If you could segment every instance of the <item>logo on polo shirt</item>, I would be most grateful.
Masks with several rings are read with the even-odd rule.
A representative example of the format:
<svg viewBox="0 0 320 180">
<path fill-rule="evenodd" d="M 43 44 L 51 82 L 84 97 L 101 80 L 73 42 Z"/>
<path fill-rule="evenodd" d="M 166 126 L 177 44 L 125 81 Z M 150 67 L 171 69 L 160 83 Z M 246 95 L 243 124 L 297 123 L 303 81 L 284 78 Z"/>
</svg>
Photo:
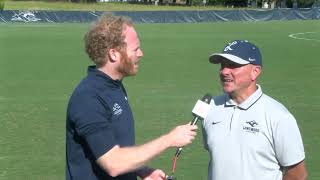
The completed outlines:
<svg viewBox="0 0 320 180">
<path fill-rule="evenodd" d="M 254 133 L 259 133 L 260 129 L 256 127 L 259 125 L 255 120 L 250 120 L 252 121 L 246 121 L 246 124 L 250 125 L 248 126 L 243 126 L 243 130 L 247 132 Z"/>
<path fill-rule="evenodd" d="M 123 113 L 121 112 L 123 111 L 121 107 L 118 103 L 115 103 L 113 106 L 113 111 L 114 115 L 118 115 L 117 116 Z"/>
<path fill-rule="evenodd" d="M 252 127 L 254 127 L 258 125 L 258 123 L 254 120 L 250 121 L 245 122 L 247 123 Z"/>
</svg>

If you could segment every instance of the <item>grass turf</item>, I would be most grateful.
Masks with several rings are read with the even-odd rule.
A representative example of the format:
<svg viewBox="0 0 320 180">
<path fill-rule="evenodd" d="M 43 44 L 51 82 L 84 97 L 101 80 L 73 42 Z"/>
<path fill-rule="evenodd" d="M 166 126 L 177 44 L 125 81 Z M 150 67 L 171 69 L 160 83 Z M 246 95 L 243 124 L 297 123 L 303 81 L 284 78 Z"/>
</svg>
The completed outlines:
<svg viewBox="0 0 320 180">
<path fill-rule="evenodd" d="M 191 120 L 191 111 L 197 99 L 209 92 L 214 95 L 220 94 L 220 89 L 217 66 L 209 64 L 207 58 L 209 54 L 220 51 L 225 43 L 234 39 L 247 39 L 257 44 L 262 50 L 264 62 L 263 73 L 260 79 L 260 83 L 265 93 L 282 102 L 296 117 L 303 137 L 306 153 L 306 160 L 310 180 L 316 180 L 320 178 L 320 174 L 318 170 L 320 142 L 319 114 L 320 104 L 319 87 L 317 83 L 320 75 L 319 55 L 320 39 L 320 21 L 250 22 L 187 24 L 138 24 L 136 29 L 139 33 L 144 53 L 138 76 L 125 79 L 125 83 L 136 121 L 137 143 L 139 144 L 152 139 L 166 132 L 175 125 L 185 123 Z M 56 180 L 64 178 L 65 154 L 65 114 L 67 101 L 74 87 L 86 73 L 86 67 L 90 63 L 83 50 L 83 35 L 88 28 L 88 24 L 0 24 L 0 35 L 0 114 L 0 179 L 41 179 Z M 177 178 L 187 180 L 206 179 L 208 156 L 202 147 L 201 132 L 199 131 L 196 141 L 185 149 L 177 163 Z M 176 150 L 170 149 L 149 164 L 162 169 L 169 173 L 171 166 L 171 158 Z M 314 31 L 305 37 L 312 40 L 299 40 L 288 37 L 289 34 Z"/>
</svg>

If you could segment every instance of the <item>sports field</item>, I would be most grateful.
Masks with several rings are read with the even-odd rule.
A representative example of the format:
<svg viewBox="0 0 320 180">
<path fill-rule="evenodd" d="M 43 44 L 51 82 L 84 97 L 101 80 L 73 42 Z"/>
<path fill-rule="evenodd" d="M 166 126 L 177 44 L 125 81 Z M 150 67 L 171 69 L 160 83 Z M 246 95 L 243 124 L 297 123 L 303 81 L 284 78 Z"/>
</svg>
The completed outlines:
<svg viewBox="0 0 320 180">
<path fill-rule="evenodd" d="M 137 27 L 144 52 L 139 74 L 135 77 L 125 79 L 125 83 L 136 121 L 137 143 L 141 144 L 166 132 L 175 126 L 191 120 L 191 111 L 197 99 L 202 97 L 206 92 L 216 96 L 221 92 L 218 77 L 218 67 L 208 63 L 208 54 L 220 51 L 226 42 L 236 39 L 247 39 L 257 44 L 262 49 L 264 64 L 263 73 L 259 81 L 265 93 L 280 101 L 295 115 L 302 133 L 306 152 L 306 160 L 310 180 L 320 180 L 319 164 L 320 158 L 320 87 L 319 83 L 320 71 L 320 21 L 273 21 L 265 22 L 203 23 L 199 24 L 138 24 Z M 76 85 L 86 73 L 86 67 L 90 62 L 83 50 L 83 36 L 88 28 L 89 24 L 0 24 L 0 169 L 0 180 L 59 180 L 64 179 L 65 153 L 65 121 L 66 105 L 71 92 Z M 202 138 L 200 130 L 196 142 L 186 148 L 177 163 L 177 180 L 206 180 L 208 156 L 202 146 Z M 176 150 L 170 149 L 149 164 L 164 170 L 169 173 L 171 166 L 171 158 Z"/>
</svg>

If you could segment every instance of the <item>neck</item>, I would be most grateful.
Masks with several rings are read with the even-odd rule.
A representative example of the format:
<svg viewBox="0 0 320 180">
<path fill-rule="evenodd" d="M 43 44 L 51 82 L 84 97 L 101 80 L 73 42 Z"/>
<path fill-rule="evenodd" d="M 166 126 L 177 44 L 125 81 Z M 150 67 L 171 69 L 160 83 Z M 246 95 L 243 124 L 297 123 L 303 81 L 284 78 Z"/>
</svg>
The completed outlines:
<svg viewBox="0 0 320 180">
<path fill-rule="evenodd" d="M 123 75 L 122 75 L 115 70 L 115 67 L 109 66 L 107 64 L 103 66 L 98 68 L 97 69 L 101 71 L 110 77 L 114 80 L 122 80 L 124 78 Z"/>
<path fill-rule="evenodd" d="M 256 84 L 254 84 L 250 86 L 249 87 L 239 91 L 229 94 L 231 99 L 239 105 L 240 104 L 250 97 L 257 89 L 257 88 Z"/>
</svg>

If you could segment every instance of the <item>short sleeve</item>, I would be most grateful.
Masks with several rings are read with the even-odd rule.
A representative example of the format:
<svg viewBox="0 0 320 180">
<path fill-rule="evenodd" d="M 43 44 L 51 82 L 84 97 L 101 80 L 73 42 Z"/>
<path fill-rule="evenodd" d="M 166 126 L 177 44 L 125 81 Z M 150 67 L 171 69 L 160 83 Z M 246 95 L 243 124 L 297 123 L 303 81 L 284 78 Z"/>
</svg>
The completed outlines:
<svg viewBox="0 0 320 180">
<path fill-rule="evenodd" d="M 284 167 L 293 165 L 300 162 L 305 159 L 305 154 L 302 140 L 300 132 L 296 121 L 294 117 L 288 112 L 288 114 L 284 115 L 284 117 L 278 120 L 274 130 L 274 140 L 276 156 L 281 166 L 285 166 Z"/>
<path fill-rule="evenodd" d="M 111 149 L 116 144 L 114 136 L 111 127 L 111 116 L 112 116 L 110 108 L 104 103 L 102 99 L 95 95 L 87 94 L 82 94 L 74 97 L 73 98 L 72 104 L 70 104 L 69 118 L 71 119 L 74 125 L 74 129 L 79 136 L 84 139 L 89 150 L 92 154 L 95 159 L 97 159 Z"/>
</svg>

